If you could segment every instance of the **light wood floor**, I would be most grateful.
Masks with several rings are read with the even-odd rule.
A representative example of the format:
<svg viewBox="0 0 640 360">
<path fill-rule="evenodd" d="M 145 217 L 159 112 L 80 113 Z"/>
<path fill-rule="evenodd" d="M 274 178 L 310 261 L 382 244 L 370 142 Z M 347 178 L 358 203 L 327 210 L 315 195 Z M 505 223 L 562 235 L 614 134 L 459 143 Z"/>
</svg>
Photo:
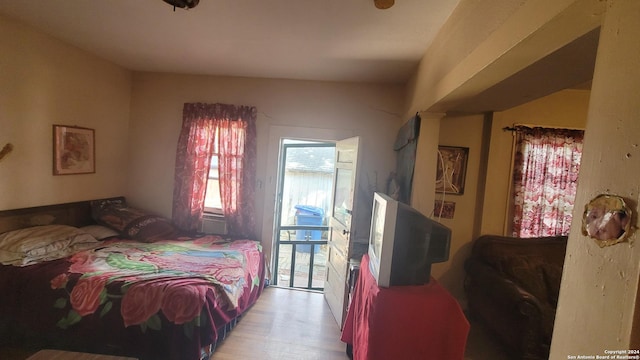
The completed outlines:
<svg viewBox="0 0 640 360">
<path fill-rule="evenodd" d="M 267 287 L 258 301 L 246 314 L 229 336 L 218 348 L 211 360 L 266 359 L 297 359 L 348 360 L 345 351 L 346 345 L 340 341 L 340 331 L 321 293 L 310 292 L 273 287 Z M 506 360 L 510 358 L 482 325 L 470 319 L 471 326 L 465 351 L 464 360 Z"/>
<path fill-rule="evenodd" d="M 340 331 L 321 293 L 310 292 L 273 287 L 267 287 L 258 301 L 246 314 L 227 338 L 219 345 L 212 358 L 214 360 L 237 359 L 301 359 L 344 360 L 348 358 L 345 352 L 346 345 L 340 341 Z"/>
</svg>

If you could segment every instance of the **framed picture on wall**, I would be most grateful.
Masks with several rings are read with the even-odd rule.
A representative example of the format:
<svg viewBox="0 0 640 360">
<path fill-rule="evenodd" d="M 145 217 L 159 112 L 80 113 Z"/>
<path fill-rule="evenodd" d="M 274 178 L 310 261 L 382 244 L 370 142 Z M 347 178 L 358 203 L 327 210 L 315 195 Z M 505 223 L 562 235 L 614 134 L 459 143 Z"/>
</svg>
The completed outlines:
<svg viewBox="0 0 640 360">
<path fill-rule="evenodd" d="M 95 173 L 95 135 L 93 129 L 71 126 L 57 125 L 53 125 L 53 175 L 60 175 L 83 174 Z"/>
<path fill-rule="evenodd" d="M 464 194 L 464 189 L 469 149 L 465 147 L 443 146 L 438 146 L 436 185 L 436 192 L 459 195 Z"/>
<path fill-rule="evenodd" d="M 438 200 L 435 200 L 434 209 L 434 216 L 437 218 L 450 219 L 454 219 L 455 207 L 455 202 Z"/>
</svg>

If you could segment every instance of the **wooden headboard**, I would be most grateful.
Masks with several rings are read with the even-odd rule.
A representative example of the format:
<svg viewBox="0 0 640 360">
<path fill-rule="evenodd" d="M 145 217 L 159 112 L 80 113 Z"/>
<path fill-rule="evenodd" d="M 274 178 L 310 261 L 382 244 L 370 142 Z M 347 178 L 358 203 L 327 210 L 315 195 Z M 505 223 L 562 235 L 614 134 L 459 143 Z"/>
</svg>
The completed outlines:
<svg viewBox="0 0 640 360">
<path fill-rule="evenodd" d="M 90 204 L 91 200 L 77 202 L 51 205 L 9 210 L 0 211 L 0 233 L 38 225 L 57 224 L 64 224 L 79 227 L 96 223 L 91 216 L 91 209 Z M 121 196 L 107 199 L 125 199 Z"/>
</svg>

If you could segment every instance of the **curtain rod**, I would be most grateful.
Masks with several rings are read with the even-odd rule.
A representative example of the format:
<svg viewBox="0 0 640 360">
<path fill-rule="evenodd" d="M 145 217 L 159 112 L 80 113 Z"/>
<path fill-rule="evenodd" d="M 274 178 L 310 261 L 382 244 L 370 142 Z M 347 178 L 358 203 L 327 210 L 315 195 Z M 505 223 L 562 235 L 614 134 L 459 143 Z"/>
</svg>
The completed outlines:
<svg viewBox="0 0 640 360">
<path fill-rule="evenodd" d="M 575 130 L 579 130 L 583 131 L 586 129 L 582 128 L 563 127 L 561 126 L 545 126 L 535 125 L 519 124 L 515 124 L 511 127 L 507 126 L 502 128 L 503 131 L 509 131 L 516 132 L 520 130 L 519 127 L 526 127 L 531 129 L 536 127 L 540 128 L 551 129 L 558 129 Z"/>
</svg>

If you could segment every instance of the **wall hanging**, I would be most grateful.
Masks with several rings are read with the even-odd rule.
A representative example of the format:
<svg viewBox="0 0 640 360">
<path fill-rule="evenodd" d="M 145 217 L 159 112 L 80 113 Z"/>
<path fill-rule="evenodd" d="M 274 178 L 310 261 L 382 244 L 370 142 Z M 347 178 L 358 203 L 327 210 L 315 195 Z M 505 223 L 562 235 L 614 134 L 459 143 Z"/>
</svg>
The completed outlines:
<svg viewBox="0 0 640 360">
<path fill-rule="evenodd" d="M 59 175 L 82 174 L 95 173 L 95 147 L 94 130 L 75 126 L 53 125 L 53 175 Z"/>
<path fill-rule="evenodd" d="M 442 146 L 438 146 L 436 185 L 436 191 L 442 193 L 453 194 L 460 195 L 464 193 L 464 187 L 469 148 L 464 147 Z"/>
<path fill-rule="evenodd" d="M 434 207 L 434 216 L 439 219 L 453 219 L 455 211 L 455 202 L 438 200 L 435 200 Z"/>
<path fill-rule="evenodd" d="M 394 149 L 397 158 L 396 165 L 396 170 L 394 174 L 394 178 L 398 187 L 398 195 L 395 199 L 408 204 L 410 202 L 412 186 L 416 157 L 417 143 L 420 130 L 421 119 L 418 113 L 407 121 L 400 129 L 396 137 L 394 144 Z"/>
</svg>

